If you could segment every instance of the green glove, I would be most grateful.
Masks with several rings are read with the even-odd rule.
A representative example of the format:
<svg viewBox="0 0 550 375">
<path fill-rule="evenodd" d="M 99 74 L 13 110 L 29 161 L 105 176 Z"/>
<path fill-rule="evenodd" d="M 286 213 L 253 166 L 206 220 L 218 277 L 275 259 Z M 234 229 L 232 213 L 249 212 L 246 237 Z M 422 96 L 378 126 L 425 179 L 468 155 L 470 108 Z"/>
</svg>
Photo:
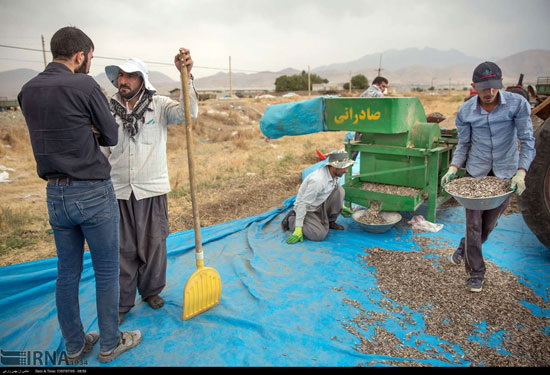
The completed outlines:
<svg viewBox="0 0 550 375">
<path fill-rule="evenodd" d="M 344 205 L 342 209 L 342 215 L 345 217 L 349 217 L 353 215 L 354 213 L 354 211 Z"/>
<path fill-rule="evenodd" d="M 294 244 L 300 241 L 301 242 L 305 241 L 304 240 L 303 238 L 302 227 L 295 227 L 295 229 L 293 233 L 290 237 L 287 238 L 286 242 L 289 244 Z"/>
</svg>

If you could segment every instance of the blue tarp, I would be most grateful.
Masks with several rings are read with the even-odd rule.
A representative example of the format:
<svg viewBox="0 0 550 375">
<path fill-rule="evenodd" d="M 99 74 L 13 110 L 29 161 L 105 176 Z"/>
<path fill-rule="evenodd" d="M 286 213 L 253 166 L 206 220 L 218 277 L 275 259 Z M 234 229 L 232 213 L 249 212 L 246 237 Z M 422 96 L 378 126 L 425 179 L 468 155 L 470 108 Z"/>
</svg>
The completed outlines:
<svg viewBox="0 0 550 375">
<path fill-rule="evenodd" d="M 344 324 L 357 314 L 343 298 L 355 299 L 368 311 L 380 311 L 382 295 L 377 286 L 376 270 L 367 270 L 358 255 L 364 255 L 367 248 L 379 247 L 392 251 L 420 251 L 412 238 L 413 234 L 405 223 L 384 234 L 372 234 L 362 231 L 352 219 L 340 217 L 338 222 L 345 226 L 345 231 L 330 231 L 325 241 L 317 243 L 307 241 L 289 246 L 284 241 L 289 234 L 281 231 L 280 222 L 295 200 L 293 196 L 271 211 L 202 229 L 206 265 L 217 270 L 222 278 L 222 297 L 219 305 L 187 321 L 181 321 L 184 284 L 195 269 L 194 252 L 194 234 L 192 230 L 171 234 L 168 238 L 168 264 L 167 285 L 162 294 L 167 302 L 162 309 L 154 310 L 138 299 L 133 310 L 127 315 L 120 329 L 141 329 L 144 335 L 143 343 L 107 365 L 97 362 L 99 344 L 85 358 L 90 366 L 352 366 L 386 360 L 401 360 L 384 354 L 363 354 L 355 349 L 360 340 L 345 329 Z M 56 258 L 0 267 L 0 346 L 1 350 L 63 352 L 64 344 L 56 317 L 55 296 Z M 521 281 L 547 302 L 550 295 L 550 253 L 527 228 L 521 215 L 513 214 L 501 218 L 489 241 L 484 244 L 484 256 L 500 267 L 517 275 Z M 451 358 L 438 343 L 440 339 L 424 332 L 423 314 L 416 312 L 414 327 L 388 323 L 385 328 L 401 338 L 410 330 L 421 331 L 414 337 L 427 343 L 418 349 L 432 359 L 419 361 L 424 365 L 447 366 L 451 364 L 441 358 Z M 97 330 L 94 277 L 89 253 L 86 253 L 80 295 L 81 316 L 85 330 Z M 439 233 L 422 235 L 443 238 L 456 246 L 464 231 L 464 211 L 460 206 L 437 210 L 438 222 L 445 225 Z M 455 365 L 468 366 L 469 362 L 459 355 L 462 349 L 453 344 Z M 525 303 L 533 314 L 550 317 L 550 311 Z M 457 287 L 463 287 L 463 280 L 457 280 Z M 550 335 L 550 327 L 546 327 L 545 333 Z M 406 346 L 415 343 L 404 340 Z"/>
<path fill-rule="evenodd" d="M 327 129 L 324 119 L 324 100 L 322 96 L 310 99 L 301 101 L 277 104 L 273 105 L 267 107 L 259 123 L 261 131 L 267 138 L 276 139 L 285 136 L 292 136 L 308 134 L 317 132 L 326 131 Z"/>
</svg>

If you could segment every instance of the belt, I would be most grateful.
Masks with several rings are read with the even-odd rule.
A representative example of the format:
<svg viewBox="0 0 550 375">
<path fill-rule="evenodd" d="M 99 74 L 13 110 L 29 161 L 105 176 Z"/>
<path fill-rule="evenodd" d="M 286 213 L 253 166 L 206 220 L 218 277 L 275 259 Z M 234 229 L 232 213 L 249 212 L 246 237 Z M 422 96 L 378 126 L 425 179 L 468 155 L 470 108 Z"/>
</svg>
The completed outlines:
<svg viewBox="0 0 550 375">
<path fill-rule="evenodd" d="M 65 177 L 61 177 L 49 178 L 46 180 L 51 183 L 65 183 L 69 184 L 70 182 L 74 180 L 73 178 L 66 176 Z"/>
<path fill-rule="evenodd" d="M 88 179 L 84 180 L 75 178 L 68 176 L 60 176 L 56 177 L 47 177 L 47 181 L 53 183 L 64 183 L 68 184 L 72 182 L 73 181 L 105 181 L 102 179 Z"/>
</svg>

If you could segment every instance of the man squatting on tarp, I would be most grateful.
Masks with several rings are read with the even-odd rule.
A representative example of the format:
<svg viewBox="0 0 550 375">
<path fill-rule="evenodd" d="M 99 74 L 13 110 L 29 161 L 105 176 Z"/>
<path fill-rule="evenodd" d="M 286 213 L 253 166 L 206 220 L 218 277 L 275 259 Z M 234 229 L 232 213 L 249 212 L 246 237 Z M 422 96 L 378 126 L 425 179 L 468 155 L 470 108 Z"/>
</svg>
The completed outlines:
<svg viewBox="0 0 550 375">
<path fill-rule="evenodd" d="M 345 196 L 345 190 L 339 185 L 340 178 L 355 161 L 348 158 L 347 151 L 341 150 L 329 153 L 326 165 L 314 171 L 305 178 L 300 187 L 293 208 L 285 217 L 282 222 L 283 229 L 293 231 L 292 235 L 287 239 L 286 243 L 293 244 L 299 241 L 303 242 L 304 237 L 313 241 L 322 241 L 327 236 L 329 229 L 344 230 L 343 226 L 335 223 L 343 209 L 349 214 L 354 213 L 348 208 L 343 208 L 343 201 Z"/>
</svg>

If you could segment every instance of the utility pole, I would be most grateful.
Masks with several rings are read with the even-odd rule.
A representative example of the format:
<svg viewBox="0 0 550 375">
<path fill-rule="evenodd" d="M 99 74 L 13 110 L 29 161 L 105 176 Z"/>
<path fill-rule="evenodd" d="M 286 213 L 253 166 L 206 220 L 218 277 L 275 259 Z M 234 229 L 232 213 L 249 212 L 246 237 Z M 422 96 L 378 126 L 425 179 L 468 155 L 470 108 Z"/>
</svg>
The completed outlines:
<svg viewBox="0 0 550 375">
<path fill-rule="evenodd" d="M 308 97 L 311 96 L 311 82 L 310 71 L 310 67 L 308 64 Z"/>
<path fill-rule="evenodd" d="M 381 70 L 382 70 L 381 66 L 382 58 L 382 54 L 380 54 L 380 59 L 378 71 L 378 76 L 381 76 Z"/>
<path fill-rule="evenodd" d="M 231 63 L 231 56 L 229 56 L 229 96 L 232 97 L 232 80 Z"/>
<path fill-rule="evenodd" d="M 43 56 L 44 64 L 45 69 L 47 65 L 47 64 L 45 48 L 45 44 L 44 37 L 45 36 L 41 35 L 42 47 Z"/>
</svg>

